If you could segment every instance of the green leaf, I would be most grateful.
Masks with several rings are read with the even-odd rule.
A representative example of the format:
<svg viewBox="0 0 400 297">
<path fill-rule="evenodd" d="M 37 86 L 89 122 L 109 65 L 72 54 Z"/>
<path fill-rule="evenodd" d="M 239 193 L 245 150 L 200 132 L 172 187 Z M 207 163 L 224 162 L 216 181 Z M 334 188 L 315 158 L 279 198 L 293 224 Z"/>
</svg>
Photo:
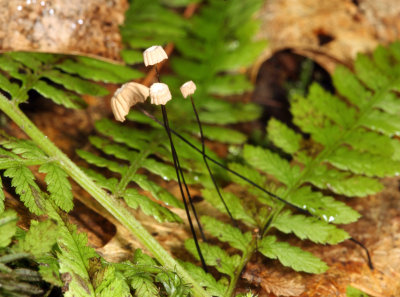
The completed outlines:
<svg viewBox="0 0 400 297">
<path fill-rule="evenodd" d="M 229 256 L 224 250 L 217 246 L 212 245 L 205 243 L 199 243 L 204 258 L 207 265 L 213 266 L 220 272 L 228 275 L 233 276 L 236 268 L 240 262 L 240 256 L 238 255 Z M 185 246 L 188 251 L 195 257 L 199 260 L 199 257 L 196 249 L 195 244 L 193 239 L 188 239 L 190 240 L 185 241 Z"/>
<path fill-rule="evenodd" d="M 355 149 L 361 151 L 384 156 L 392 159 L 398 161 L 400 160 L 400 141 L 397 139 L 393 139 L 389 138 L 384 135 L 371 131 L 366 130 L 362 128 L 354 130 L 343 140 L 350 145 Z"/>
<path fill-rule="evenodd" d="M 68 273 L 71 278 L 68 285 L 68 290 L 65 294 L 66 297 L 79 296 L 85 297 L 88 296 L 94 296 L 94 289 L 91 283 L 89 275 L 89 260 L 92 258 L 98 257 L 93 248 L 92 248 L 87 245 L 88 241 L 86 233 L 78 233 L 75 225 L 72 225 L 66 221 L 66 218 L 62 218 L 57 212 L 50 202 L 46 202 L 46 211 L 50 218 L 51 218 L 57 222 L 59 228 L 57 242 L 60 250 L 56 253 L 59 260 L 60 270 L 59 268 L 60 273 Z"/>
<path fill-rule="evenodd" d="M 400 174 L 400 162 L 395 161 L 390 158 L 385 157 L 373 154 L 366 153 L 362 153 L 349 149 L 345 147 L 340 147 L 324 160 L 338 168 L 343 170 L 347 170 L 353 172 L 357 174 L 364 174 L 368 176 L 378 176 L 376 177 L 393 176 Z"/>
<path fill-rule="evenodd" d="M 360 80 L 373 90 L 378 90 L 383 87 L 387 85 L 389 81 L 387 76 L 379 70 L 373 62 L 367 56 L 359 53 L 355 61 L 355 68 L 357 76 Z"/>
<path fill-rule="evenodd" d="M 98 131 L 104 135 L 111 137 L 114 141 L 125 144 L 129 147 L 140 150 L 148 146 L 147 140 L 151 140 L 154 139 L 156 132 L 158 136 L 159 131 L 142 131 L 137 129 L 133 129 L 129 127 L 120 125 L 115 123 L 108 119 L 103 119 L 96 122 L 95 126 Z"/>
<path fill-rule="evenodd" d="M 137 174 L 131 179 L 136 183 L 144 190 L 150 192 L 153 196 L 155 198 L 158 200 L 165 202 L 166 205 L 174 206 L 175 207 L 182 208 L 184 207 L 183 202 L 179 200 L 165 189 L 160 186 L 156 183 L 148 179 L 145 175 Z"/>
<path fill-rule="evenodd" d="M 220 241 L 227 242 L 233 247 L 243 252 L 247 250 L 252 238 L 250 231 L 244 234 L 237 228 L 231 226 L 227 224 L 221 222 L 214 218 L 207 216 L 202 216 L 201 219 L 202 224 L 205 230 L 212 234 L 213 236 L 217 237 Z"/>
<path fill-rule="evenodd" d="M 212 110 L 206 110 L 201 112 L 200 116 L 202 123 L 217 124 L 224 125 L 236 123 L 245 122 L 251 121 L 257 119 L 261 114 L 261 110 L 256 104 L 236 104 L 232 106 L 226 110 L 218 110 L 220 109 Z"/>
<path fill-rule="evenodd" d="M 230 192 L 220 190 L 224 200 L 234 219 L 241 220 L 253 226 L 258 225 L 254 219 L 251 215 L 247 213 L 240 200 L 237 196 Z M 212 205 L 220 211 L 227 214 L 225 207 L 217 193 L 214 189 L 205 189 L 201 191 L 204 199 L 205 199 Z"/>
<path fill-rule="evenodd" d="M 326 222 L 320 220 L 314 217 L 307 217 L 303 215 L 292 215 L 290 211 L 285 211 L 278 216 L 273 222 L 271 226 L 275 227 L 282 232 L 287 233 L 293 233 L 301 239 L 308 239 L 316 243 L 323 243 L 336 244 L 345 240 L 350 237 L 348 233 L 343 230 L 339 229 L 335 226 Z"/>
<path fill-rule="evenodd" d="M 319 166 L 315 167 L 313 171 L 308 173 L 304 180 L 309 182 L 321 189 L 329 189 L 335 193 L 345 195 L 349 197 L 363 197 L 369 195 L 375 194 L 382 190 L 383 186 L 378 180 L 368 177 L 360 176 L 356 175 L 352 175 L 346 172 L 339 171 L 332 168 L 328 169 L 324 164 Z"/>
<path fill-rule="evenodd" d="M 63 285 L 60 275 L 59 270 L 59 266 L 58 259 L 50 254 L 46 254 L 36 258 L 36 260 L 39 264 L 39 272 L 42 278 L 47 282 L 55 286 L 62 287 Z"/>
<path fill-rule="evenodd" d="M 104 167 L 110 170 L 111 171 L 121 174 L 125 174 L 126 170 L 127 170 L 127 166 L 118 163 L 98 156 L 92 153 L 82 150 L 78 150 L 76 151 L 79 156 L 80 157 L 85 160 L 89 163 L 95 165 L 99 167 Z"/>
<path fill-rule="evenodd" d="M 331 222 L 337 224 L 346 224 L 357 221 L 357 220 L 361 215 L 350 207 L 344 203 L 329 196 L 325 196 L 320 192 L 312 191 L 310 186 L 306 186 L 297 190 L 291 194 L 288 200 L 293 203 L 297 206 L 301 208 L 305 209 L 327 222 Z"/>
<path fill-rule="evenodd" d="M 105 88 L 99 85 L 80 78 L 72 76 L 68 74 L 63 73 L 57 70 L 47 70 L 49 71 L 42 72 L 41 75 L 62 86 L 79 94 L 87 94 L 95 96 L 103 96 L 108 94 L 108 90 Z"/>
<path fill-rule="evenodd" d="M 249 91 L 253 88 L 252 84 L 248 81 L 244 75 L 237 75 L 233 76 L 221 76 L 215 77 L 213 81 L 208 85 L 207 91 L 212 94 L 224 96 L 232 95 L 241 94 L 247 91 Z"/>
<path fill-rule="evenodd" d="M 181 222 L 181 219 L 177 215 L 173 213 L 168 209 L 155 202 L 151 200 L 147 197 L 139 194 L 136 189 L 131 188 L 124 191 L 123 197 L 129 207 L 136 209 L 140 206 L 141 210 L 147 215 L 153 216 L 157 221 L 162 222 L 168 221 L 173 222 Z"/>
<path fill-rule="evenodd" d="M 121 277 L 117 275 L 109 285 L 101 291 L 101 293 L 97 296 L 102 297 L 112 297 L 116 296 L 127 297 L 131 297 L 130 289 L 126 282 Z"/>
<path fill-rule="evenodd" d="M 360 121 L 360 125 L 370 129 L 374 131 L 377 131 L 390 137 L 396 135 L 400 135 L 400 120 L 398 115 L 394 115 L 385 113 L 377 110 L 372 110 L 371 112 L 362 117 Z"/>
<path fill-rule="evenodd" d="M 229 163 L 229 168 L 234 171 L 238 173 L 249 180 L 253 181 L 256 184 L 262 186 L 266 183 L 267 178 L 259 173 L 258 171 L 254 169 L 247 166 L 236 163 Z M 230 172 L 229 174 L 233 181 L 234 181 L 239 184 L 243 185 L 256 190 L 256 188 L 252 188 L 246 181 L 241 178 Z"/>
<path fill-rule="evenodd" d="M 100 81 L 108 83 L 122 83 L 126 82 L 130 80 L 137 79 L 143 77 L 143 73 L 139 71 L 122 65 L 118 65 L 105 62 L 85 57 L 78 57 L 76 61 L 69 59 L 56 66 L 58 68 L 62 70 L 71 74 L 76 74 L 83 78 L 96 81 Z M 141 55 L 141 61 L 143 58 Z"/>
<path fill-rule="evenodd" d="M 0 248 L 3 248 L 8 246 L 11 242 L 12 237 L 14 236 L 17 230 L 17 226 L 16 226 L 18 219 L 16 212 L 12 210 L 7 210 L 1 213 L 0 214 Z"/>
<path fill-rule="evenodd" d="M 297 271 L 301 271 L 309 273 L 315 273 L 317 274 L 325 272 L 328 268 L 325 262 L 316 257 L 312 254 L 301 249 L 297 247 L 292 246 L 285 242 L 277 242 L 275 236 L 267 236 L 261 240 L 259 247 L 259 251 L 265 256 L 272 259 L 278 259 L 283 265 L 291 268 Z"/>
<path fill-rule="evenodd" d="M 26 235 L 23 239 L 19 241 L 19 249 L 26 252 L 30 253 L 38 259 L 43 256 L 47 253 L 51 251 L 52 247 L 56 242 L 58 237 L 58 227 L 52 220 L 48 220 L 41 222 L 31 220 L 31 226 Z"/>
<path fill-rule="evenodd" d="M 199 283 L 199 285 L 205 287 L 208 293 L 213 296 L 223 297 L 228 287 L 221 282 L 217 282 L 213 276 L 209 273 L 207 273 L 201 268 L 189 262 L 185 262 L 179 261 L 179 262 L 183 267 L 191 276 L 195 281 Z"/>
<path fill-rule="evenodd" d="M 369 295 L 351 286 L 347 286 L 346 291 L 346 297 L 369 297 Z"/>
<path fill-rule="evenodd" d="M 106 178 L 101 174 L 93 170 L 86 168 L 81 168 L 81 170 L 85 172 L 86 176 L 87 175 L 96 183 L 102 188 L 109 190 L 110 192 L 114 192 L 118 183 L 118 180 L 115 178 Z"/>
<path fill-rule="evenodd" d="M 244 134 L 240 132 L 235 130 L 217 126 L 202 125 L 204 136 L 207 139 L 224 143 L 235 144 L 241 144 L 245 142 L 247 138 Z M 199 135 L 200 136 L 199 128 L 197 124 L 189 124 L 184 126 L 183 129 L 188 132 Z"/>
<path fill-rule="evenodd" d="M 132 277 L 131 281 L 131 285 L 135 290 L 135 296 L 142 297 L 157 297 L 161 295 L 159 295 L 157 286 L 153 283 L 153 280 L 149 277 L 144 275 L 142 276 L 137 275 L 139 276 L 136 276 Z"/>
<path fill-rule="evenodd" d="M 7 78 L 1 74 L 0 75 L 0 87 L 4 90 L 10 94 L 11 98 L 15 98 L 17 95 L 20 88 L 18 85 L 19 84 L 12 83 L 10 82 L 8 78 Z"/>
<path fill-rule="evenodd" d="M 347 98 L 350 102 L 359 107 L 363 107 L 372 97 L 372 93 L 368 91 L 351 71 L 347 68 L 343 66 L 339 65 L 335 70 L 332 77 L 335 86 L 338 92 Z"/>
<path fill-rule="evenodd" d="M 400 113 L 400 102 L 398 94 L 397 94 L 393 92 L 383 94 L 381 100 L 377 101 L 373 106 L 382 110 L 387 113 L 396 115 Z"/>
<path fill-rule="evenodd" d="M 135 50 L 127 50 L 125 49 L 120 52 L 121 56 L 126 63 L 129 64 L 137 64 L 142 63 L 143 59 L 143 55 L 142 52 Z"/>
<path fill-rule="evenodd" d="M 267 131 L 268 137 L 276 146 L 280 148 L 285 152 L 290 154 L 294 154 L 299 150 L 302 137 L 294 131 L 281 122 L 273 118 L 268 122 Z"/>
<path fill-rule="evenodd" d="M 191 296 L 190 287 L 174 272 L 167 271 L 163 271 L 163 272 L 157 274 L 155 281 L 160 282 L 163 286 L 167 295 L 173 297 L 171 296 L 187 297 Z"/>
<path fill-rule="evenodd" d="M 6 148 L 10 150 L 15 154 L 17 154 L 22 155 L 20 156 L 27 159 L 40 158 L 45 158 L 45 154 L 33 141 L 20 139 L 16 139 L 10 138 L 10 139 L 2 141 L 1 144 Z M 15 155 L 6 154 L 9 156 L 13 156 L 14 157 Z"/>
<path fill-rule="evenodd" d="M 258 169 L 268 173 L 276 177 L 280 181 L 286 185 L 289 186 L 293 185 L 296 180 L 300 175 L 300 169 L 296 166 L 292 167 L 289 162 L 283 159 L 277 154 L 270 151 L 262 148 L 249 145 L 245 145 L 243 151 L 243 155 L 246 161 L 251 165 Z"/>
<path fill-rule="evenodd" d="M 102 265 L 101 263 L 97 263 L 99 267 L 94 267 L 95 271 L 92 277 L 92 283 L 94 284 L 96 296 L 107 297 L 119 296 L 124 297 L 131 297 L 130 290 L 128 285 L 125 280 L 121 274 L 117 273 L 114 265 L 106 265 L 105 267 L 101 267 Z"/>
<path fill-rule="evenodd" d="M 70 184 L 68 180 L 68 176 L 66 172 L 62 169 L 57 164 L 53 162 L 48 163 L 44 164 L 39 167 L 39 172 L 46 173 L 45 181 L 47 184 L 47 189 L 50 193 L 50 197 L 56 204 L 58 206 L 65 211 L 68 212 L 73 209 L 73 198 L 72 189 Z"/>
<path fill-rule="evenodd" d="M 50 85 L 43 81 L 39 80 L 31 87 L 43 96 L 51 100 L 57 104 L 63 105 L 68 108 L 76 108 L 78 109 L 84 107 L 85 105 L 84 101 L 78 96 L 72 93 L 64 91 Z"/>
<path fill-rule="evenodd" d="M 5 195 L 3 189 L 3 185 L 1 177 L 0 178 L 0 215 L 4 212 L 5 208 L 4 203 L 5 199 Z"/>
<path fill-rule="evenodd" d="M 4 54 L 10 57 L 14 60 L 19 62 L 33 70 L 37 70 L 40 68 L 41 64 L 42 63 L 29 53 L 27 52 L 11 52 Z"/>
<path fill-rule="evenodd" d="M 43 213 L 42 208 L 43 208 L 39 193 L 40 189 L 35 182 L 35 178 L 31 171 L 27 167 L 21 166 L 13 167 L 6 169 L 3 175 L 12 179 L 11 185 L 14 187 L 16 192 L 24 203 L 27 208 L 33 213 L 39 215 Z"/>
<path fill-rule="evenodd" d="M 355 122 L 355 118 L 356 110 L 348 105 L 342 101 L 337 97 L 332 95 L 328 92 L 323 89 L 320 85 L 315 83 L 310 86 L 308 97 L 307 95 L 308 100 L 311 100 L 313 105 L 318 111 L 320 113 L 342 127 L 348 127 Z"/>
</svg>

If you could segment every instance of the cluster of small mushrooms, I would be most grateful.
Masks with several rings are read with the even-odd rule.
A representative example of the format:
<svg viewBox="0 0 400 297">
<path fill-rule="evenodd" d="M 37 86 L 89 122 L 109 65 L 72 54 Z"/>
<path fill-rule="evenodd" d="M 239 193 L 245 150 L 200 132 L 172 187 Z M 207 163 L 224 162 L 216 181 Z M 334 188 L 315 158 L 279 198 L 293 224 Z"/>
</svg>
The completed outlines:
<svg viewBox="0 0 400 297">
<path fill-rule="evenodd" d="M 131 107 L 138 103 L 142 103 L 150 96 L 151 100 L 151 104 L 160 105 L 164 105 L 173 98 L 167 85 L 163 83 L 153 83 L 150 87 L 134 82 L 130 82 L 121 86 L 115 93 L 111 100 L 111 107 L 116 120 L 123 122 Z M 167 54 L 161 46 L 153 46 L 143 51 L 144 62 L 145 66 L 153 66 L 168 58 Z M 196 89 L 196 85 L 192 81 L 188 81 L 181 86 L 180 90 L 184 98 L 186 98 L 194 93 Z"/>
</svg>

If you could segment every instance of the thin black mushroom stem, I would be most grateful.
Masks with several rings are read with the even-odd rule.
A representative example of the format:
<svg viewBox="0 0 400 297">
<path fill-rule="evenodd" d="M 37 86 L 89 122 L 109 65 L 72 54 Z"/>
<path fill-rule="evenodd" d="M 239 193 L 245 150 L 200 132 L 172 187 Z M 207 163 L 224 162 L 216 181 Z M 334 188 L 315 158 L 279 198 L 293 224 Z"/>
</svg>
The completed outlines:
<svg viewBox="0 0 400 297">
<path fill-rule="evenodd" d="M 170 129 L 170 132 L 176 136 L 199 153 L 205 158 L 227 171 L 250 184 L 268 195 L 273 198 L 295 209 L 300 212 L 311 216 L 316 217 L 316 216 L 307 210 L 297 206 L 290 202 L 284 199 L 265 189 L 261 186 L 237 172 L 233 170 L 216 160 L 209 156 L 173 129 Z M 359 241 L 352 237 L 348 239 L 353 242 L 359 246 L 365 251 L 369 268 L 372 270 L 374 269 L 371 256 L 367 247 Z M 162 126 L 164 126 L 164 124 L 152 115 L 147 112 L 145 109 L 139 108 L 143 114 L 157 123 Z M 260 232 L 264 232 L 266 228 L 269 225 L 268 222 Z"/>
<path fill-rule="evenodd" d="M 179 159 L 174 145 L 168 119 L 167 110 L 164 103 L 161 107 L 163 117 L 164 127 L 168 136 L 170 142 L 170 146 L 173 159 L 174 166 L 176 173 L 179 187 L 184 204 L 185 209 L 189 224 L 196 248 L 198 254 L 203 268 L 205 272 L 209 272 L 208 271 L 198 240 L 197 235 L 195 231 L 191 216 L 186 198 L 182 185 L 183 183 L 188 199 L 190 205 L 192 210 L 200 232 L 203 241 L 206 241 L 206 239 L 195 208 L 193 202 L 191 195 L 184 177 L 183 171 L 180 165 Z M 155 67 L 158 82 L 160 82 L 159 72 L 156 64 Z"/>
<path fill-rule="evenodd" d="M 233 217 L 222 195 L 218 185 L 206 158 L 205 145 L 204 135 L 202 126 L 196 106 L 192 95 L 196 89 L 196 85 L 191 81 L 185 83 L 185 84 L 181 86 L 181 90 L 182 94 L 185 98 L 189 96 L 191 101 L 193 112 L 194 112 L 199 129 L 200 135 L 200 139 L 202 147 L 202 151 L 201 151 L 205 165 L 207 169 L 216 191 L 227 213 L 231 219 L 232 223 L 237 227 L 237 222 Z"/>
</svg>

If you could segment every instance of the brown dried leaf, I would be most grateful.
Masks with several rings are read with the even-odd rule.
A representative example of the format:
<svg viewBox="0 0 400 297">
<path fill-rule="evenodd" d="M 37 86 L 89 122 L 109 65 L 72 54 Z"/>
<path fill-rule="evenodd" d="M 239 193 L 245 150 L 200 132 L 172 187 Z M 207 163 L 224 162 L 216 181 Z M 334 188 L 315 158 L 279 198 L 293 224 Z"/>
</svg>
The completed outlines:
<svg viewBox="0 0 400 297">
<path fill-rule="evenodd" d="M 305 291 L 305 286 L 302 282 L 301 277 L 291 272 L 280 272 L 268 269 L 258 264 L 251 263 L 247 265 L 246 270 L 243 274 L 243 278 L 252 283 L 260 286 L 268 293 L 272 293 L 277 296 L 298 296 Z"/>
<path fill-rule="evenodd" d="M 291 49 L 295 52 L 315 60 L 331 73 L 338 62 L 350 65 L 358 52 L 370 52 L 379 44 L 387 44 L 400 38 L 400 2 L 396 0 L 360 0 L 356 1 L 344 0 L 331 0 L 327 1 L 313 0 L 267 0 L 260 14 L 262 22 L 260 37 L 267 38 L 270 42 L 268 47 L 258 65 L 278 51 L 285 49 Z"/>
</svg>

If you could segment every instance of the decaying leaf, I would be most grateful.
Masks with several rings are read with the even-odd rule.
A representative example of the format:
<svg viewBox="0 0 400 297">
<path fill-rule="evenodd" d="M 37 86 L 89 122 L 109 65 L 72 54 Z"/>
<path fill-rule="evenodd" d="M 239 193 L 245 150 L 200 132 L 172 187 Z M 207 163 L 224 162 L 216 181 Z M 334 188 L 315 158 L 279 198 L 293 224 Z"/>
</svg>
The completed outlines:
<svg viewBox="0 0 400 297">
<path fill-rule="evenodd" d="M 246 270 L 243 274 L 243 278 L 244 278 L 251 283 L 261 286 L 266 292 L 275 294 L 277 296 L 298 296 L 305 291 L 305 285 L 301 282 L 301 278 L 297 275 L 290 272 L 285 273 L 267 269 L 261 265 L 253 263 L 248 263 Z"/>
<path fill-rule="evenodd" d="M 317 61 L 331 73 L 338 62 L 350 65 L 358 52 L 370 52 L 379 44 L 387 44 L 400 38 L 400 2 L 396 0 L 360 0 L 356 1 L 344 0 L 332 0 L 328 1 L 310 0 L 267 0 L 260 14 L 260 18 L 263 22 L 260 37 L 267 38 L 270 42 L 260 61 L 259 65 L 277 51 L 288 49 Z"/>
</svg>

